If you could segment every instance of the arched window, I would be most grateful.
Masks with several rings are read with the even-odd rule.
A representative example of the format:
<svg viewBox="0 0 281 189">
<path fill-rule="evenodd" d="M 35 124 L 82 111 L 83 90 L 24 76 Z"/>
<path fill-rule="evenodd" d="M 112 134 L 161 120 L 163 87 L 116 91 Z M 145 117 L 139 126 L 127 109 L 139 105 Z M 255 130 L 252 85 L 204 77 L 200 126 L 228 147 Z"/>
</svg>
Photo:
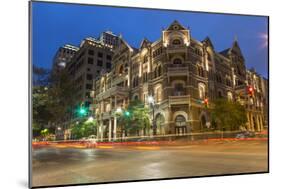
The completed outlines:
<svg viewBox="0 0 281 189">
<path fill-rule="evenodd" d="M 178 39 L 174 39 L 172 42 L 173 45 L 180 45 L 181 43 L 182 42 Z"/>
<path fill-rule="evenodd" d="M 221 98 L 223 97 L 222 92 L 220 89 L 218 92 L 218 97 Z"/>
<path fill-rule="evenodd" d="M 206 90 L 205 89 L 205 84 L 201 83 L 199 83 L 198 86 L 199 93 L 199 97 L 200 99 L 204 99 L 205 97 Z"/>
<path fill-rule="evenodd" d="M 144 72 L 143 75 L 143 82 L 147 82 L 147 72 Z"/>
<path fill-rule="evenodd" d="M 123 74 L 124 70 L 124 68 L 122 64 L 119 69 L 119 74 Z"/>
<path fill-rule="evenodd" d="M 154 71 L 154 78 L 157 78 L 157 68 L 155 68 Z"/>
<path fill-rule="evenodd" d="M 207 55 L 208 61 L 211 61 L 211 56 L 209 52 L 207 52 Z"/>
<path fill-rule="evenodd" d="M 218 83 L 222 83 L 222 78 L 220 74 L 219 73 L 216 75 L 216 79 Z"/>
<path fill-rule="evenodd" d="M 184 88 L 183 83 L 176 83 L 174 86 L 174 94 L 175 96 L 179 96 L 184 95 Z"/>
<path fill-rule="evenodd" d="M 204 71 L 202 66 L 198 66 L 198 74 L 199 76 L 204 77 Z"/>
<path fill-rule="evenodd" d="M 135 77 L 133 79 L 133 87 L 137 87 L 138 85 L 138 79 L 139 78 Z"/>
<path fill-rule="evenodd" d="M 136 100 L 138 100 L 138 95 L 135 95 L 133 99 Z"/>
<path fill-rule="evenodd" d="M 231 92 L 228 92 L 227 94 L 227 98 L 230 102 L 231 101 L 233 100 L 233 96 Z"/>
<path fill-rule="evenodd" d="M 174 58 L 173 64 L 180 65 L 178 64 L 182 64 L 182 60 L 180 58 L 176 58 L 175 60 Z"/>
<path fill-rule="evenodd" d="M 143 59 L 143 63 L 146 63 L 148 60 L 148 56 L 146 54 Z"/>
<path fill-rule="evenodd" d="M 160 64 L 158 67 L 158 77 L 162 75 L 162 66 Z"/>
<path fill-rule="evenodd" d="M 184 116 L 182 115 L 177 115 L 175 119 L 175 125 L 178 127 L 186 126 L 186 120 Z"/>
<path fill-rule="evenodd" d="M 155 99 L 158 104 L 162 99 L 161 93 L 162 95 L 161 90 L 161 89 L 159 86 L 157 89 L 156 87 L 155 95 L 156 93 L 155 97 L 156 95 L 156 99 Z"/>
</svg>

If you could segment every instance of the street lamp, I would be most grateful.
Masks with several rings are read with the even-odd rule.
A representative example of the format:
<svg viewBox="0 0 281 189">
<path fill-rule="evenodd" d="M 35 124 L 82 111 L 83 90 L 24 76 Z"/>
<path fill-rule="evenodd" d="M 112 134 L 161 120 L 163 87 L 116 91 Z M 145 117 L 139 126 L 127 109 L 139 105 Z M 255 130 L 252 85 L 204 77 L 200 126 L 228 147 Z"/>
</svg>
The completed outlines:
<svg viewBox="0 0 281 189">
<path fill-rule="evenodd" d="M 152 121 L 153 135 L 156 135 L 156 125 L 154 115 L 155 101 L 153 97 L 154 96 L 149 95 L 151 96 L 148 96 L 148 102 L 151 106 L 153 111 L 152 114 L 153 114 Z"/>
<path fill-rule="evenodd" d="M 87 120 L 86 122 L 89 123 L 94 121 L 94 120 L 93 116 L 90 116 Z"/>
<path fill-rule="evenodd" d="M 116 113 L 120 113 L 118 114 L 122 113 L 122 111 L 121 107 L 119 107 L 116 109 Z"/>
</svg>

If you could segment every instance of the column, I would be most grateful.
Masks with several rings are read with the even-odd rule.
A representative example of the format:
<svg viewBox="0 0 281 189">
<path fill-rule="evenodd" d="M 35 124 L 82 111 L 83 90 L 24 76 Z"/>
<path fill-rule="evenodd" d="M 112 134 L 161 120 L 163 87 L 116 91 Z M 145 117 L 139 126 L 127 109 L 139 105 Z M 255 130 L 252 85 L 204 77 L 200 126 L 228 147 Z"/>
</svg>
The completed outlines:
<svg viewBox="0 0 281 189">
<path fill-rule="evenodd" d="M 115 141 L 117 137 L 116 138 L 117 134 L 117 118 L 115 115 L 114 120 L 113 132 L 113 136 L 114 140 Z"/>
<path fill-rule="evenodd" d="M 112 131 L 112 121 L 110 117 L 109 122 L 109 135 L 107 136 L 109 136 L 108 140 L 111 141 L 111 139 L 112 135 L 111 137 Z"/>
<path fill-rule="evenodd" d="M 255 131 L 255 123 L 256 125 L 255 120 L 253 114 L 252 116 L 251 114 L 252 126 L 252 131 Z"/>
<path fill-rule="evenodd" d="M 250 121 L 251 122 L 249 117 L 249 113 L 247 113 L 247 118 L 248 122 L 247 127 L 247 131 L 249 131 L 251 126 L 250 123 L 251 125 Z"/>
<path fill-rule="evenodd" d="M 102 121 L 100 127 L 99 125 L 99 129 L 100 137 L 101 141 L 103 141 L 103 126 Z"/>
<path fill-rule="evenodd" d="M 259 132 L 260 130 L 260 125 L 258 115 L 256 115 L 257 131 Z"/>
<path fill-rule="evenodd" d="M 252 115 L 253 114 L 249 113 L 249 127 L 250 131 L 253 131 L 253 122 Z"/>
<path fill-rule="evenodd" d="M 263 116 L 259 116 L 260 124 L 260 131 L 264 130 L 263 129 L 263 125 L 262 118 L 261 117 Z"/>
</svg>

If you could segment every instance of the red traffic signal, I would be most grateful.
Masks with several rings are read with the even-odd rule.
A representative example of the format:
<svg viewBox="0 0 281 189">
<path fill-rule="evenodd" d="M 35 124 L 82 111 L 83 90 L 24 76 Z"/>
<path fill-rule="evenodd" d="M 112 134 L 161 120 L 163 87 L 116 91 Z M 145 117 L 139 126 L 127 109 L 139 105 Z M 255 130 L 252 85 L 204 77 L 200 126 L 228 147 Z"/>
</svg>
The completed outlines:
<svg viewBox="0 0 281 189">
<path fill-rule="evenodd" d="M 208 99 L 209 98 L 205 98 L 202 102 L 202 104 L 204 104 L 207 108 L 208 106 L 208 102 L 209 104 Z"/>
<path fill-rule="evenodd" d="M 203 103 L 207 105 L 208 103 L 208 99 L 206 97 L 203 102 L 205 102 Z"/>
<path fill-rule="evenodd" d="M 254 90 L 252 86 L 248 86 L 248 92 L 249 96 L 251 96 L 252 97 L 254 93 Z"/>
</svg>

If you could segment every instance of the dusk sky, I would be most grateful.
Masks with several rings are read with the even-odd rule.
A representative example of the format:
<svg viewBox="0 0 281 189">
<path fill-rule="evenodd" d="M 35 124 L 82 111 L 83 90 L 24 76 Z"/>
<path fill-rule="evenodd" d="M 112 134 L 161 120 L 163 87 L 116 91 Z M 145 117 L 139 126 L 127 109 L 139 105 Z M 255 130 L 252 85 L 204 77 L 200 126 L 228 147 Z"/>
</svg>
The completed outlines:
<svg viewBox="0 0 281 189">
<path fill-rule="evenodd" d="M 253 16 L 241 16 L 233 15 L 186 12 L 146 9 L 124 8 L 67 4 L 36 2 L 32 2 L 32 32 L 33 64 L 51 69 L 53 58 L 59 47 L 65 44 L 70 44 L 78 46 L 83 39 L 90 36 L 94 37 L 98 37 L 102 31 L 110 30 L 117 34 L 122 34 L 123 38 L 132 46 L 138 48 L 144 36 L 151 41 L 157 41 L 161 36 L 163 28 L 167 28 L 174 20 L 178 20 L 183 26 L 190 28 L 191 36 L 200 41 L 209 36 L 215 48 L 215 50 L 219 52 L 231 46 L 236 35 L 241 49 L 246 61 L 247 68 L 254 67 L 258 73 L 268 78 L 268 58 L 266 40 L 268 24 L 267 17 Z"/>
</svg>

